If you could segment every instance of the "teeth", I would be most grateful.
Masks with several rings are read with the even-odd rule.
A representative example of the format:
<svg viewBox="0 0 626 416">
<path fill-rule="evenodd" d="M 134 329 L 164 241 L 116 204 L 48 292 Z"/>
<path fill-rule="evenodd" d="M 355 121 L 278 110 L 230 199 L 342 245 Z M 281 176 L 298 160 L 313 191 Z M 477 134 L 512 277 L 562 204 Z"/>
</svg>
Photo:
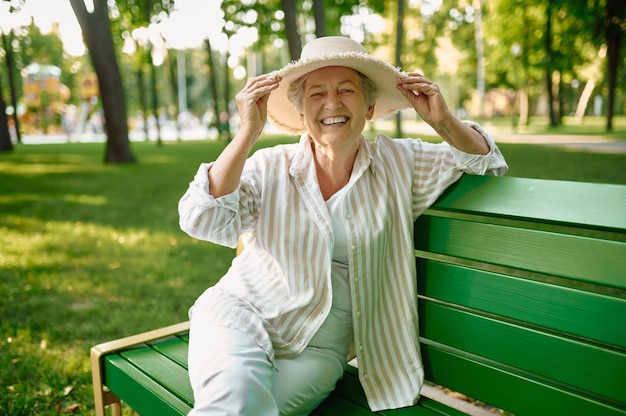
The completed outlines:
<svg viewBox="0 0 626 416">
<path fill-rule="evenodd" d="M 325 125 L 337 124 L 344 123 L 347 121 L 347 117 L 332 117 L 334 118 L 329 118 L 322 120 L 322 123 Z"/>
</svg>

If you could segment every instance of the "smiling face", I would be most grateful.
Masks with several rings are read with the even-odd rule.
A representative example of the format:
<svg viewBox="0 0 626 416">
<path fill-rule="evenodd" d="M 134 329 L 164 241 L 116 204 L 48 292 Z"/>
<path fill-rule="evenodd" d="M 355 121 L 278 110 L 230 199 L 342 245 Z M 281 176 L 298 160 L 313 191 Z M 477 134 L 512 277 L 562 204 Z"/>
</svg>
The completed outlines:
<svg viewBox="0 0 626 416">
<path fill-rule="evenodd" d="M 319 144 L 334 146 L 356 142 L 362 131 L 366 121 L 372 118 L 375 104 L 367 105 L 365 95 L 358 72 L 350 68 L 334 66 L 318 69 L 308 74 L 303 85 L 302 117 L 304 125 L 311 138 Z"/>
</svg>

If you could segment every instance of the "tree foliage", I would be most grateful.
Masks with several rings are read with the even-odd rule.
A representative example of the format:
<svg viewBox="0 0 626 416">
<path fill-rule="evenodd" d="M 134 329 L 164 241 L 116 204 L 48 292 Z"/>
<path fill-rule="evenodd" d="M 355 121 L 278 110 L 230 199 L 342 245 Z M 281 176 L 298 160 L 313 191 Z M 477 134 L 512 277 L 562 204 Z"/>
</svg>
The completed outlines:
<svg viewBox="0 0 626 416">
<path fill-rule="evenodd" d="M 546 114 L 551 106 L 557 124 L 563 114 L 583 114 L 588 102 L 598 95 L 607 106 L 607 129 L 611 128 L 611 115 L 624 112 L 624 72 L 626 3 L 621 0 L 587 0 L 576 2 L 565 0 L 425 0 L 421 1 L 401 0 L 305 0 L 300 2 L 284 0 L 222 0 L 223 35 L 232 41 L 245 32 L 250 44 L 242 54 L 218 48 L 207 49 L 214 39 L 205 39 L 205 47 L 184 51 L 189 70 L 186 76 L 189 106 L 198 116 L 215 102 L 220 113 L 228 109 L 234 95 L 244 81 L 234 72 L 245 69 L 249 76 L 278 69 L 290 60 L 298 58 L 302 44 L 314 37 L 324 35 L 347 35 L 363 42 L 368 50 L 408 71 L 418 69 L 439 83 L 453 108 L 476 109 L 478 54 L 476 31 L 476 6 L 480 3 L 483 23 L 486 91 L 496 90 L 510 97 L 513 109 L 523 122 L 530 122 L 533 114 Z M 123 141 L 129 136 L 121 126 L 126 121 L 126 107 L 155 113 L 176 102 L 174 56 L 165 57 L 168 66 L 154 67 L 150 58 L 150 43 L 130 56 L 119 52 L 137 28 L 147 29 L 170 14 L 176 6 L 175 0 L 94 0 L 94 11 L 85 17 L 81 6 L 77 15 L 83 22 L 84 37 L 105 95 L 119 94 L 108 98 L 108 109 L 115 102 L 114 116 L 105 115 L 118 121 L 106 127 L 108 135 Z M 68 59 L 57 36 L 42 35 L 33 24 L 16 31 L 11 42 L 0 47 L 6 62 L 6 51 L 14 51 L 14 72 L 41 57 L 63 68 L 64 84 L 76 89 L 79 58 Z M 21 91 L 19 75 L 14 86 L 8 88 L 7 71 L 0 73 L 1 98 L 8 102 L 10 90 Z M 405 6 L 402 15 L 403 34 L 396 41 L 400 3 Z M 375 30 L 367 24 L 369 18 L 378 19 L 379 27 Z M 122 150 L 121 160 L 133 158 L 129 151 Z M 144 82 L 152 91 L 140 92 Z M 84 5 L 84 0 L 71 0 L 72 4 Z M 152 99 L 149 111 L 148 94 Z"/>
</svg>

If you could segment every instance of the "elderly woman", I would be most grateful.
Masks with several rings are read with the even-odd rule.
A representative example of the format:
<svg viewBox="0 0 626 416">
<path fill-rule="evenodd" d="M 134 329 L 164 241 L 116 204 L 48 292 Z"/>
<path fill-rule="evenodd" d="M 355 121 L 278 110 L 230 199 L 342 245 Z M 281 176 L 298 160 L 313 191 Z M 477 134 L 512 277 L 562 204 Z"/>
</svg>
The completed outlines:
<svg viewBox="0 0 626 416">
<path fill-rule="evenodd" d="M 202 164 L 179 204 L 181 229 L 196 238 L 235 248 L 240 234 L 249 236 L 242 253 L 234 259 L 226 275 L 199 297 L 190 311 L 189 373 L 196 403 L 191 415 L 307 415 L 333 390 L 349 358 L 358 358 L 360 380 L 372 411 L 414 405 L 424 380 L 418 340 L 415 270 L 413 251 L 413 222 L 450 185 L 464 173 L 502 175 L 508 168 L 494 141 L 476 123 L 458 121 L 448 109 L 437 85 L 418 73 L 405 73 L 366 53 L 361 45 L 343 36 L 314 39 L 304 47 L 301 58 L 276 73 L 251 78 L 236 98 L 242 123 L 238 132 L 214 163 Z M 379 134 L 372 143 L 361 134 L 368 120 L 388 115 L 410 106 L 445 140 L 439 145 L 412 139 L 391 139 Z M 260 150 L 250 156 L 251 149 L 261 134 L 268 117 L 277 126 L 289 132 L 302 134 L 299 142 Z"/>
</svg>

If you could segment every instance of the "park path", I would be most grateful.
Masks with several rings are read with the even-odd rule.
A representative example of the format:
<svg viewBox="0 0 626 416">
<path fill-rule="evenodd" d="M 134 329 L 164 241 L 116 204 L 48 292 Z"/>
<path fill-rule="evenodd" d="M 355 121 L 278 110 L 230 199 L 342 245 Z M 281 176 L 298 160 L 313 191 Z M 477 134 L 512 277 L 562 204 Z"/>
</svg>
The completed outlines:
<svg viewBox="0 0 626 416">
<path fill-rule="evenodd" d="M 602 137 L 592 136 L 566 135 L 547 135 L 503 133 L 499 134 L 495 133 L 493 138 L 500 143 L 512 143 L 531 144 L 555 146 L 573 150 L 601 153 L 607 153 L 626 154 L 626 140 L 610 140 Z"/>
<path fill-rule="evenodd" d="M 505 129 L 498 127 L 488 125 L 484 127 L 492 136 L 497 143 L 528 144 L 532 144 L 561 147 L 573 150 L 603 153 L 607 153 L 626 154 L 626 140 L 613 140 L 605 137 L 597 136 L 574 135 L 542 134 L 514 133 L 509 127 Z M 418 135 L 423 134 L 436 134 L 432 128 L 424 123 L 409 123 L 403 126 L 407 132 Z"/>
</svg>

